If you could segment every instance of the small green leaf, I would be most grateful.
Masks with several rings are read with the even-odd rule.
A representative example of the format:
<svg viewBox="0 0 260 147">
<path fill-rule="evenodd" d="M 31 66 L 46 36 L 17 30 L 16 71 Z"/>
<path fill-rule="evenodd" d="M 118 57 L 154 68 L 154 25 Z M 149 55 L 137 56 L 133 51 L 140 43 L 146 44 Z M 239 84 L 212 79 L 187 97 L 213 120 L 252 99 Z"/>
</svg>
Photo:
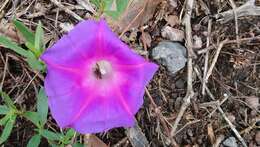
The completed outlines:
<svg viewBox="0 0 260 147">
<path fill-rule="evenodd" d="M 33 32 L 28 29 L 22 22 L 15 20 L 14 19 L 13 23 L 15 26 L 19 31 L 20 33 L 21 31 L 21 33 L 26 40 L 27 41 L 31 43 L 32 44 L 34 44 L 34 37 L 35 39 Z"/>
<path fill-rule="evenodd" d="M 7 114 L 10 110 L 6 105 L 0 105 L 0 114 Z"/>
<path fill-rule="evenodd" d="M 69 138 L 73 137 L 76 132 L 72 129 L 69 129 L 66 133 L 65 137 L 66 136 L 68 138 Z"/>
<path fill-rule="evenodd" d="M 1 96 L 8 107 L 12 107 L 10 108 L 16 109 L 16 108 L 13 101 L 11 99 L 5 92 L 0 92 L 1 94 Z"/>
<path fill-rule="evenodd" d="M 4 143 L 8 138 L 9 137 L 14 126 L 15 121 L 16 117 L 16 115 L 13 115 L 8 121 L 6 124 L 0 137 L 0 144 Z"/>
<path fill-rule="evenodd" d="M 53 132 L 48 130 L 43 130 L 41 135 L 47 139 L 52 141 L 59 140 L 62 138 L 62 135 L 58 133 Z"/>
<path fill-rule="evenodd" d="M 46 95 L 43 87 L 41 87 L 37 96 L 37 112 L 39 115 L 40 116 L 42 125 L 44 125 L 45 124 L 47 120 L 48 110 L 48 106 L 47 97 Z"/>
<path fill-rule="evenodd" d="M 71 139 L 74 135 L 76 133 L 73 129 L 69 129 L 66 133 L 64 137 L 62 138 L 61 142 L 66 145 L 69 144 L 70 144 L 71 140 Z"/>
<path fill-rule="evenodd" d="M 40 71 L 44 71 L 45 70 L 45 66 L 44 63 L 37 59 L 37 58 L 30 50 L 28 53 L 28 56 L 26 60 L 27 60 L 27 62 L 32 69 Z"/>
<path fill-rule="evenodd" d="M 39 114 L 35 112 L 28 111 L 24 113 L 23 116 L 27 119 L 31 121 L 32 123 L 38 127 L 39 127 L 39 123 L 41 118 L 40 118 Z"/>
<path fill-rule="evenodd" d="M 2 36 L 0 36 L 0 44 L 4 46 L 4 47 L 12 50 L 18 54 L 22 56 L 27 57 L 28 53 L 28 51 L 20 47 L 15 43 L 10 40 L 9 38 Z"/>
<path fill-rule="evenodd" d="M 27 147 L 38 147 L 40 143 L 41 139 L 41 136 L 38 134 L 37 134 L 33 136 L 29 141 L 27 145 Z"/>
<path fill-rule="evenodd" d="M 35 43 L 34 46 L 37 51 L 37 56 L 40 56 L 43 50 L 43 43 L 44 45 L 43 41 L 44 33 L 42 26 L 42 24 L 43 23 L 39 22 L 36 29 L 35 39 Z"/>
</svg>

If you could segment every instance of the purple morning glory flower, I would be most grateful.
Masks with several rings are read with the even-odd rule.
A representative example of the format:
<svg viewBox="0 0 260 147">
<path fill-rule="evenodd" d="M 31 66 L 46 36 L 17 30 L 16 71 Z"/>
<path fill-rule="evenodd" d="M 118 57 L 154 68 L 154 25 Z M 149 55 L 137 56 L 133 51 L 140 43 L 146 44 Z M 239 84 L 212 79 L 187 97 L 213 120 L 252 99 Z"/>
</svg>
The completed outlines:
<svg viewBox="0 0 260 147">
<path fill-rule="evenodd" d="M 52 115 L 60 127 L 70 127 L 81 133 L 94 133 L 108 130 L 115 127 L 129 127 L 134 125 L 134 116 L 143 103 L 143 96 L 145 87 L 151 79 L 158 68 L 156 64 L 148 62 L 143 58 L 135 53 L 113 33 L 104 20 L 99 21 L 89 20 L 81 22 L 72 30 L 44 53 L 41 58 L 47 65 L 47 76 L 44 83 L 47 95 L 49 96 L 48 102 Z"/>
</svg>

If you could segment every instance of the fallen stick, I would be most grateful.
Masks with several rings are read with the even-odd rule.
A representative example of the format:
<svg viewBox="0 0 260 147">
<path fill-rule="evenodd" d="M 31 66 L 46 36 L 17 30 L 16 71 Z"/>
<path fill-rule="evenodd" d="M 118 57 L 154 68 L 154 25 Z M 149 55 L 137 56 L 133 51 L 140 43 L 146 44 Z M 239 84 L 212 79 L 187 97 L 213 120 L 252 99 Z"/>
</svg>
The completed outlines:
<svg viewBox="0 0 260 147">
<path fill-rule="evenodd" d="M 195 0 L 187 0 L 186 7 L 186 13 L 183 21 L 185 26 L 186 34 L 186 46 L 188 53 L 187 73 L 187 90 L 186 95 L 183 99 L 183 103 L 177 116 L 171 131 L 171 137 L 173 137 L 175 136 L 178 125 L 187 108 L 190 104 L 191 103 L 191 99 L 194 95 L 193 87 L 192 83 L 193 81 L 192 77 L 193 73 L 193 66 L 192 68 L 194 53 L 192 48 L 193 44 L 192 42 L 191 23 L 191 17 L 194 1 Z"/>
<path fill-rule="evenodd" d="M 260 6 L 256 6 L 255 4 L 255 0 L 250 0 L 243 5 L 235 9 L 229 10 L 215 15 L 214 17 L 219 21 L 222 23 L 225 23 L 235 18 L 234 15 L 236 12 L 237 18 L 247 16 L 259 16 L 260 14 Z"/>
</svg>

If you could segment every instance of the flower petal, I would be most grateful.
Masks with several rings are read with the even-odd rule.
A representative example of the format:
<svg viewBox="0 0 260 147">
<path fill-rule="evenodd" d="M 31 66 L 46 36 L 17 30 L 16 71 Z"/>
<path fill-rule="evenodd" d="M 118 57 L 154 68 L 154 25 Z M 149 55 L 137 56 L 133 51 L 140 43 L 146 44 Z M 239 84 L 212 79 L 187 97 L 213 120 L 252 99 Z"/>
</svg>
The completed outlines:
<svg viewBox="0 0 260 147">
<path fill-rule="evenodd" d="M 115 94 L 110 94 L 112 95 L 107 95 L 106 97 L 100 96 L 96 96 L 91 103 L 85 109 L 81 114 L 81 116 L 76 120 L 72 126 L 79 132 L 84 134 L 87 133 L 106 131 L 112 128 L 126 126 L 124 127 L 131 126 L 134 124 L 134 116 L 129 114 L 128 113 L 122 105 Z"/>
<path fill-rule="evenodd" d="M 96 31 L 99 27 L 98 22 L 92 21 L 83 21 L 76 25 L 74 29 L 64 36 L 50 48 L 41 56 L 41 59 L 46 62 L 44 63 L 49 63 L 67 66 L 74 67 L 79 67 L 83 65 L 89 58 L 90 57 L 94 55 L 96 51 L 97 41 L 96 43 L 97 39 Z"/>
<path fill-rule="evenodd" d="M 134 114 L 136 113 L 143 103 L 143 98 L 146 86 L 153 77 L 153 76 L 158 69 L 158 67 L 157 65 L 152 63 L 147 62 L 142 65 L 143 66 L 138 66 L 130 68 L 126 66 L 120 68 L 123 68 L 119 70 L 119 71 L 124 74 L 123 77 L 125 77 L 126 81 L 123 85 L 121 85 L 119 90 L 117 91 L 120 91 L 125 99 L 126 103 L 129 105 L 130 109 L 132 109 Z"/>
</svg>

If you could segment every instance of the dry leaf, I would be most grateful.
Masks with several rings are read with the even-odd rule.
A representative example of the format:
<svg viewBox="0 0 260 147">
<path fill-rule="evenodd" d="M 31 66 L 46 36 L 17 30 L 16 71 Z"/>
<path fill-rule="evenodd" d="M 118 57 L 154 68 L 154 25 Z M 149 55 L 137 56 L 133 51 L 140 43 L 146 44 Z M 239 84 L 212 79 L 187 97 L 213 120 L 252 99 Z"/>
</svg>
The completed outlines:
<svg viewBox="0 0 260 147">
<path fill-rule="evenodd" d="M 147 32 L 143 32 L 142 35 L 143 42 L 148 46 L 146 47 L 150 47 L 151 45 L 152 40 L 151 35 Z"/>
<path fill-rule="evenodd" d="M 87 145 L 89 147 L 108 147 L 104 142 L 94 135 L 90 135 L 87 142 L 88 142 Z"/>
<path fill-rule="evenodd" d="M 6 20 L 4 19 L 2 19 L 0 23 L 0 35 L 1 35 L 5 36 L 9 38 L 13 41 L 19 44 L 22 43 L 23 43 L 23 39 L 21 35 L 17 32 L 14 26 Z"/>
<path fill-rule="evenodd" d="M 167 24 L 168 24 L 172 27 L 176 25 L 179 25 L 180 23 L 179 18 L 175 15 L 170 15 L 166 17 Z"/>
<path fill-rule="evenodd" d="M 250 97 L 246 97 L 245 101 L 247 104 L 253 108 L 257 109 L 259 105 L 259 98 L 255 96 L 248 96 Z"/>
<path fill-rule="evenodd" d="M 161 33 L 163 37 L 172 41 L 183 41 L 184 39 L 184 32 L 181 30 L 173 28 L 169 26 L 167 26 L 163 28 L 162 33 Z"/>
<path fill-rule="evenodd" d="M 215 143 L 215 137 L 212 125 L 211 123 L 207 125 L 207 130 L 210 141 L 212 145 Z"/>
<path fill-rule="evenodd" d="M 116 29 L 117 32 L 121 32 L 125 30 L 126 29 L 128 30 L 132 28 L 136 28 L 145 23 L 150 19 L 153 17 L 155 11 L 157 6 L 162 0 L 130 0 L 129 3 L 129 4 L 126 10 L 119 20 L 120 21 L 116 21 L 113 25 L 117 28 Z"/>
</svg>

